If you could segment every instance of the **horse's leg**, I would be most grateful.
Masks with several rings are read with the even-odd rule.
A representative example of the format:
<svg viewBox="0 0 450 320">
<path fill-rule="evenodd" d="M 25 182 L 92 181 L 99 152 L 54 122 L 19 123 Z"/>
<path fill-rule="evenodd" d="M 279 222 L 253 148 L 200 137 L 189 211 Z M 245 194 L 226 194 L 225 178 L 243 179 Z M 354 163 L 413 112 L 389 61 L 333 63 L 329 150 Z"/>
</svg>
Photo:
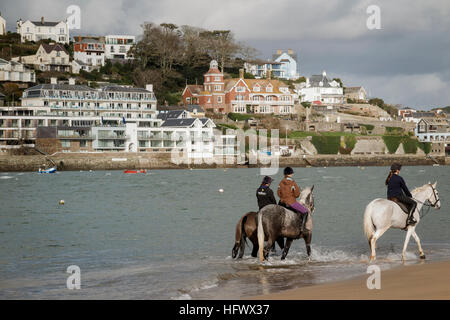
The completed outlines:
<svg viewBox="0 0 450 320">
<path fill-rule="evenodd" d="M 310 247 L 312 237 L 312 233 L 310 232 L 308 232 L 308 233 L 304 238 L 305 243 L 308 257 L 310 261 L 311 251 L 311 245 Z"/>
<path fill-rule="evenodd" d="M 385 227 L 377 230 L 373 235 L 369 243 L 371 248 L 371 256 L 369 262 L 375 260 L 376 260 L 376 242 L 390 227 L 390 225 L 389 225 Z"/>
<path fill-rule="evenodd" d="M 285 246 L 282 253 L 281 260 L 284 260 L 288 253 L 291 245 L 294 239 L 290 238 L 287 238 Z"/>
<path fill-rule="evenodd" d="M 412 235 L 414 238 L 418 246 L 419 251 L 420 253 L 420 257 L 421 259 L 425 259 L 425 255 L 421 246 L 420 240 L 414 229 L 412 231 Z"/>
<path fill-rule="evenodd" d="M 271 251 L 272 246 L 273 246 L 275 241 L 272 238 L 272 236 L 269 236 L 267 242 L 264 247 L 264 259 L 268 259 L 270 251 Z"/>
<path fill-rule="evenodd" d="M 410 237 L 412 235 L 412 231 L 413 231 L 411 227 L 408 227 L 407 232 L 407 233 L 404 244 L 402 254 L 402 261 L 404 262 L 406 259 L 406 251 L 408 243 L 409 243 Z"/>
<path fill-rule="evenodd" d="M 281 237 L 278 237 L 276 241 L 278 244 L 281 250 L 282 249 L 283 251 L 284 247 L 284 238 L 280 236 Z"/>
<path fill-rule="evenodd" d="M 251 255 L 253 257 L 257 257 L 257 253 L 258 253 L 259 246 L 257 241 L 253 241 L 253 247 Z"/>
</svg>

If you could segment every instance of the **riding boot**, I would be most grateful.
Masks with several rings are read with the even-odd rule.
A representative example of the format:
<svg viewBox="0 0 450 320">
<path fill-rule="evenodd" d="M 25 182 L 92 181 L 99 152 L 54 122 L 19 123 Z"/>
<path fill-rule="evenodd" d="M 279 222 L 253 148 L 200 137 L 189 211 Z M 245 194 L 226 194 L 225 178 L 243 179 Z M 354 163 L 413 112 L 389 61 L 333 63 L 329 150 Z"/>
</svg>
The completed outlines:
<svg viewBox="0 0 450 320">
<path fill-rule="evenodd" d="M 413 215 L 416 209 L 417 205 L 418 204 L 414 204 L 410 210 L 410 211 L 408 215 L 407 221 L 407 225 L 414 225 L 418 222 L 414 219 Z"/>
<path fill-rule="evenodd" d="M 303 216 L 301 230 L 302 233 L 306 233 L 307 229 L 306 231 L 306 227 L 305 227 L 308 215 L 308 213 L 307 213 L 303 214 Z"/>
</svg>

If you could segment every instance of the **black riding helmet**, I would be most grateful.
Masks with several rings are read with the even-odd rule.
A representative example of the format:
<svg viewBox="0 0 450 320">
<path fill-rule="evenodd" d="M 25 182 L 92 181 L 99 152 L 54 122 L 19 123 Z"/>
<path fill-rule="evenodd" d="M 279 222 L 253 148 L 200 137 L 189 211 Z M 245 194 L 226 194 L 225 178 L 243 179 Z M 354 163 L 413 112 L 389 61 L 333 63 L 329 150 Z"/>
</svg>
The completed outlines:
<svg viewBox="0 0 450 320">
<path fill-rule="evenodd" d="M 294 173 L 293 169 L 290 167 L 286 167 L 284 170 L 284 175 L 289 175 Z"/>
<path fill-rule="evenodd" d="M 401 170 L 402 166 L 401 164 L 397 163 L 393 163 L 391 166 L 391 171 Z"/>
</svg>

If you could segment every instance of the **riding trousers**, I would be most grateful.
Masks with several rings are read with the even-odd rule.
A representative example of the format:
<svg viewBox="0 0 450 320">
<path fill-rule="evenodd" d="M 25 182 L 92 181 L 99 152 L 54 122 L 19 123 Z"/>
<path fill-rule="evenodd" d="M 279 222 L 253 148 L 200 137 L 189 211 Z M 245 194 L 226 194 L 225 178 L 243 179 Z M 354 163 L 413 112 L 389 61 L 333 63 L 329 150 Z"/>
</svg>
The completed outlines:
<svg viewBox="0 0 450 320">
<path fill-rule="evenodd" d="M 395 197 L 402 203 L 405 204 L 408 208 L 410 213 L 414 212 L 415 208 L 416 210 L 417 205 L 416 201 L 415 201 L 412 199 L 403 194 L 399 195 Z"/>
<path fill-rule="evenodd" d="M 300 203 L 298 202 L 296 202 L 292 204 L 289 206 L 300 212 L 303 214 L 305 214 L 309 212 L 309 210 L 304 206 Z"/>
</svg>

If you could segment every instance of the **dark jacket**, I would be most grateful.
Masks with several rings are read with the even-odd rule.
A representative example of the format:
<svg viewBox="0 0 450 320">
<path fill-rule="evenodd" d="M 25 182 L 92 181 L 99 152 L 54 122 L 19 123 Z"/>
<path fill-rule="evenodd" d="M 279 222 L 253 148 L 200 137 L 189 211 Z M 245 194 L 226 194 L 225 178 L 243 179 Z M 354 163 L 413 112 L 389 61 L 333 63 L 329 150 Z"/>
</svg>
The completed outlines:
<svg viewBox="0 0 450 320">
<path fill-rule="evenodd" d="M 273 191 L 268 186 L 262 185 L 257 189 L 256 193 L 259 209 L 261 209 L 265 206 L 269 204 L 276 204 L 276 200 L 274 196 Z"/>
<path fill-rule="evenodd" d="M 412 196 L 405 183 L 404 179 L 400 176 L 396 174 L 393 174 L 388 183 L 387 188 L 387 194 L 388 198 L 397 197 L 404 194 L 409 197 L 413 197 Z"/>
</svg>

